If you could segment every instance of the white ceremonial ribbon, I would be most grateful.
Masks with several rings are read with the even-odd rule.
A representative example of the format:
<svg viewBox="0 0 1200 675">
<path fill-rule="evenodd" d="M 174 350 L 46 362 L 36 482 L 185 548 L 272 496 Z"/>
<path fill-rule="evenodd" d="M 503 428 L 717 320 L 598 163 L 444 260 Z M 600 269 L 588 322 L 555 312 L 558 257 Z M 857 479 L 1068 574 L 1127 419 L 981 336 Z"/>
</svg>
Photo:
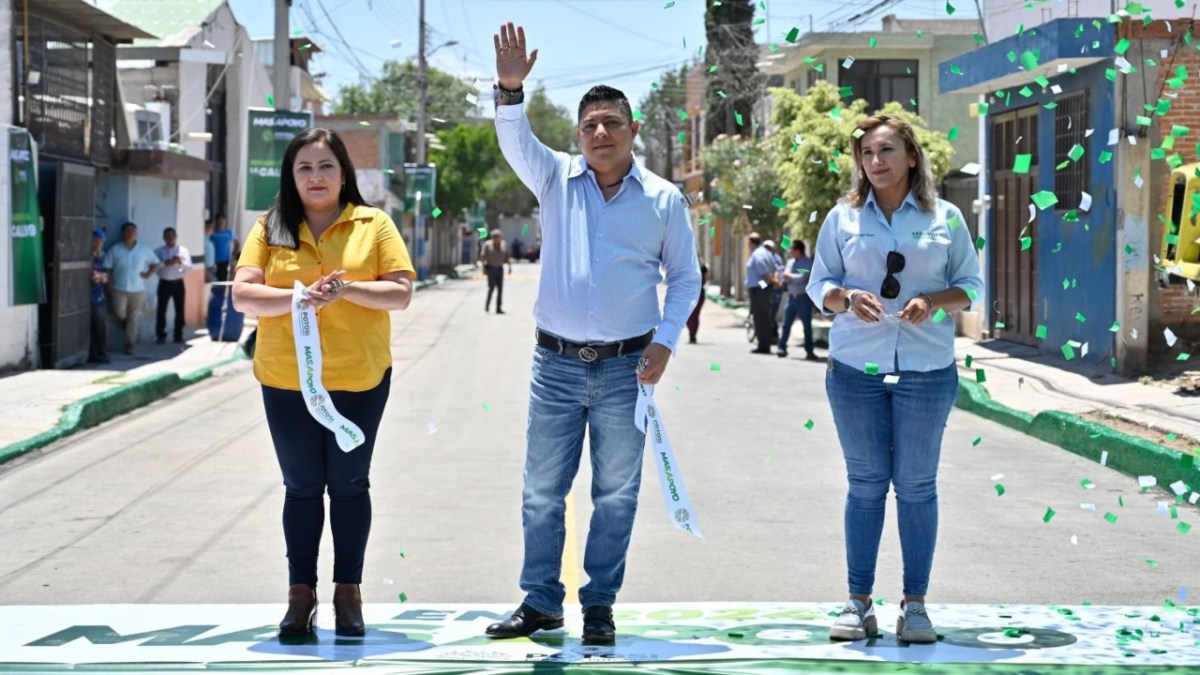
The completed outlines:
<svg viewBox="0 0 1200 675">
<path fill-rule="evenodd" d="M 674 453 L 666 432 L 665 425 L 653 399 L 654 386 L 638 382 L 639 392 L 634 421 L 635 426 L 650 437 L 652 444 L 668 515 L 677 529 L 691 534 L 699 538 L 703 538 Z"/>
<path fill-rule="evenodd" d="M 301 391 L 305 398 L 309 413 L 319 423 L 334 433 L 340 449 L 345 452 L 350 452 L 365 441 L 364 433 L 355 423 L 338 413 L 328 392 L 322 384 L 322 356 L 316 314 L 305 294 L 305 286 L 296 280 L 293 291 L 292 314 L 295 346 Z"/>
</svg>

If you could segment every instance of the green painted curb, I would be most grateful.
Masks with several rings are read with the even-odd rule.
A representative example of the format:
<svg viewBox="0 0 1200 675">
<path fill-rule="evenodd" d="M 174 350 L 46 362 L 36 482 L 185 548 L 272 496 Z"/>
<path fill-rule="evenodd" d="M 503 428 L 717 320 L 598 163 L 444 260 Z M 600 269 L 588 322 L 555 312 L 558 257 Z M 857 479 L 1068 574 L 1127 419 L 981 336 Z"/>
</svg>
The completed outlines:
<svg viewBox="0 0 1200 675">
<path fill-rule="evenodd" d="M 739 302 L 729 298 L 725 298 L 717 294 L 706 291 L 705 295 L 708 300 L 715 303 L 724 308 L 731 309 L 745 309 L 749 307 L 749 304 L 745 302 Z"/>
<path fill-rule="evenodd" d="M 956 403 L 957 407 L 1022 432 L 1028 433 L 1028 428 L 1033 420 L 1033 415 L 1025 412 L 1012 409 L 991 399 L 985 389 L 977 383 L 966 378 L 959 377 L 959 393 Z"/>
<path fill-rule="evenodd" d="M 1106 466 L 1132 477 L 1154 476 L 1162 489 L 1179 480 L 1191 489 L 1196 489 L 1200 484 L 1197 461 L 1190 456 L 1139 437 L 1133 436 L 1072 414 L 1052 410 L 1040 412 L 1036 416 L 1010 408 L 991 399 L 984 387 L 969 379 L 960 377 L 957 407 L 1062 448 L 1087 459 L 1099 462 L 1103 453 L 1108 452 Z"/>
<path fill-rule="evenodd" d="M 183 376 L 176 373 L 162 373 L 78 400 L 68 405 L 58 424 L 50 430 L 24 440 L 0 448 L 0 465 L 55 442 L 84 429 L 92 427 L 165 397 L 183 388 L 208 378 L 217 369 L 244 359 L 244 353 L 239 345 L 235 356 Z M 445 275 L 437 275 L 433 278 L 414 283 L 414 291 L 445 282 L 450 278 Z"/>
<path fill-rule="evenodd" d="M 50 444 L 77 432 L 88 428 L 167 396 L 184 387 L 194 384 L 210 377 L 215 369 L 234 363 L 244 358 L 239 345 L 237 355 L 184 376 L 172 372 L 155 375 L 76 401 L 68 405 L 58 424 L 50 430 L 0 449 L 0 464 Z"/>
</svg>

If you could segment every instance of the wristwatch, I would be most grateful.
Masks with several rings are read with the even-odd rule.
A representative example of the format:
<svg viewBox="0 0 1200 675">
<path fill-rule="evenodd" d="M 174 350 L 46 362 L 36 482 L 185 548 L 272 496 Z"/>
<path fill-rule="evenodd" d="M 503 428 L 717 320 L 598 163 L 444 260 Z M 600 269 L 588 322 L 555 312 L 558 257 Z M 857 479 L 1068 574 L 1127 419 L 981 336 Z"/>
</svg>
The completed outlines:
<svg viewBox="0 0 1200 675">
<path fill-rule="evenodd" d="M 854 295 L 859 291 L 855 290 L 850 290 L 844 297 L 844 311 L 848 312 L 852 309 Z"/>
</svg>

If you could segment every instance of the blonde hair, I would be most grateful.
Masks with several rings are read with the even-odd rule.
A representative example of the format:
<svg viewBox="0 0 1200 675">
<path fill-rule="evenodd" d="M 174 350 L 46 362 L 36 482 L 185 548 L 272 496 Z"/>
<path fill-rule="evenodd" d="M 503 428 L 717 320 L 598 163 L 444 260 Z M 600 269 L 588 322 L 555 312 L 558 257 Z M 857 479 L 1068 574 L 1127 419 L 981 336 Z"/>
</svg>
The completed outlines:
<svg viewBox="0 0 1200 675">
<path fill-rule="evenodd" d="M 864 171 L 862 159 L 862 138 L 871 131 L 882 126 L 886 126 L 894 130 L 897 136 L 903 140 L 906 152 L 910 157 L 915 156 L 916 165 L 910 168 L 908 176 L 910 190 L 914 195 L 922 211 L 929 212 L 935 210 L 937 195 L 927 157 L 917 141 L 914 129 L 905 121 L 897 116 L 882 114 L 877 114 L 866 119 L 855 128 L 863 133 L 857 133 L 852 139 L 852 150 L 854 165 L 851 187 L 845 196 L 847 204 L 859 209 L 866 201 L 872 187 Z"/>
</svg>

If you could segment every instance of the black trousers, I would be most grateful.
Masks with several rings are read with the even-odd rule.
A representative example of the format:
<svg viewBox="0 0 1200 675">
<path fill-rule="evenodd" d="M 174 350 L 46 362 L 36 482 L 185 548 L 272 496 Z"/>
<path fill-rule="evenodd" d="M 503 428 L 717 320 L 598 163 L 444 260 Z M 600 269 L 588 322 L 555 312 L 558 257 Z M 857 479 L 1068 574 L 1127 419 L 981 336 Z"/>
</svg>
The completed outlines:
<svg viewBox="0 0 1200 675">
<path fill-rule="evenodd" d="M 108 328 L 107 319 L 108 307 L 104 304 L 91 306 L 90 317 L 90 328 L 89 359 L 95 360 L 106 355 L 106 343 Z"/>
<path fill-rule="evenodd" d="M 759 350 L 768 351 L 776 340 L 775 333 L 775 324 L 770 311 L 772 295 L 772 288 L 753 287 L 749 289 L 750 310 L 754 320 L 756 338 Z"/>
<path fill-rule="evenodd" d="M 372 510 L 369 492 L 369 470 L 380 421 L 389 395 L 391 369 L 387 370 L 378 386 L 363 392 L 330 391 L 330 397 L 338 412 L 359 426 L 365 435 L 365 443 L 347 453 L 339 448 L 334 434 L 318 423 L 308 412 L 302 392 L 263 386 L 263 398 L 266 415 L 285 485 L 283 524 L 289 567 L 289 585 L 306 584 L 316 587 L 317 579 L 317 561 L 325 518 L 324 493 L 328 492 L 330 504 L 330 521 L 334 550 L 333 582 L 361 584 L 364 557 L 371 523 Z"/>
<path fill-rule="evenodd" d="M 502 300 L 504 277 L 504 270 L 503 266 L 487 266 L 486 270 L 488 282 L 488 293 L 485 305 L 485 309 L 490 307 L 493 290 L 496 294 L 496 308 L 499 312 L 502 308 Z"/>
<path fill-rule="evenodd" d="M 157 292 L 156 325 L 156 338 L 165 339 L 166 335 L 166 315 L 168 302 L 174 302 L 174 339 L 182 341 L 184 325 L 184 311 L 185 285 L 183 280 L 172 280 L 160 279 Z"/>
</svg>

